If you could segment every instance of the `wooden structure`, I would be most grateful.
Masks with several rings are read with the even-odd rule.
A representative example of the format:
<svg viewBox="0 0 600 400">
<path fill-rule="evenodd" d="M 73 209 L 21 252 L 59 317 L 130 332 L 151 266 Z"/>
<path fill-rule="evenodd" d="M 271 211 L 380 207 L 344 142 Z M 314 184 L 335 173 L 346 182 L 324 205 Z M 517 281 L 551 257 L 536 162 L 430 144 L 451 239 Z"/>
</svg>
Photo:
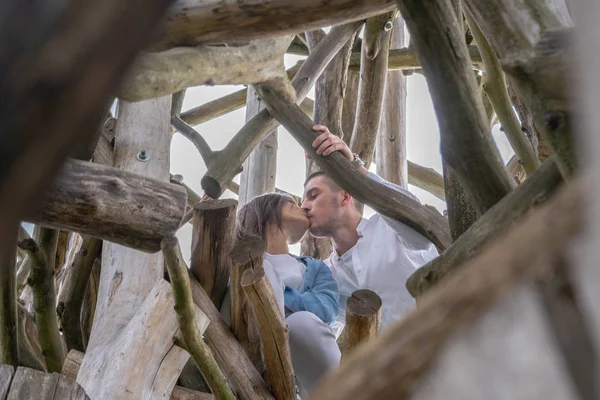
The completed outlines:
<svg viewBox="0 0 600 400">
<path fill-rule="evenodd" d="M 227 187 L 239 191 L 241 205 L 252 196 L 275 189 L 277 126 L 283 125 L 311 157 L 307 171 L 320 167 L 358 201 L 411 227 L 436 245 L 441 255 L 416 271 L 405 284 L 419 303 L 414 311 L 379 335 L 380 303 L 376 294 L 356 293 L 348 303 L 344 361 L 308 397 L 316 400 L 402 398 L 425 399 L 597 399 L 600 326 L 597 256 L 600 196 L 599 134 L 598 27 L 599 5 L 560 0 L 403 0 L 139 1 L 65 2 L 55 8 L 9 0 L 0 17 L 0 285 L 0 399 L 43 398 L 293 399 L 296 395 L 284 319 L 279 315 L 262 270 L 264 243 L 255 237 L 232 248 L 237 201 L 218 199 Z M 443 175 L 406 159 L 406 77 L 416 73 L 426 77 L 439 125 Z M 414 184 L 447 201 L 448 217 L 364 176 L 339 153 L 321 158 L 312 149 L 314 122 L 326 124 L 385 177 L 401 185 Z M 208 201 L 170 174 L 170 142 L 175 130 L 191 141 L 208 167 L 201 184 Z M 213 150 L 193 126 L 247 105 L 246 123 L 223 150 Z M 248 88 L 180 113 L 187 86 L 243 84 Z M 489 132 L 498 119 L 515 153 L 514 161 L 504 166 Z M 175 234 L 191 220 L 194 230 L 191 268 L 184 262 Z M 306 239 L 304 252 L 323 259 L 330 250 L 326 242 Z M 229 280 L 232 306 L 231 326 L 219 314 Z M 286 53 L 306 57 L 287 72 L 282 61 Z M 36 224 L 32 238 L 18 226 L 22 220 Z M 182 386 L 205 381 L 205 392 Z M 231 180 L 243 170 L 243 181 L 237 189 Z M 403 23 L 411 34 L 408 45 L 402 38 Z M 316 99 L 306 97 L 315 85 Z M 117 113 L 109 112 L 117 98 Z"/>
</svg>

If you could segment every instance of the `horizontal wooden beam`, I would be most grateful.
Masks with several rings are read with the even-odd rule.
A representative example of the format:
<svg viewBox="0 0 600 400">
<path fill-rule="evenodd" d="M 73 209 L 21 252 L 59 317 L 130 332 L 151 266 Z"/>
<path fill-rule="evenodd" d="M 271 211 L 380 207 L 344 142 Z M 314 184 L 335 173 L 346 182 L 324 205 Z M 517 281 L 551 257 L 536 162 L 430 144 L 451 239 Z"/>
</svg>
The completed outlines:
<svg viewBox="0 0 600 400">
<path fill-rule="evenodd" d="M 174 234 L 178 229 L 184 214 L 187 198 L 186 189 L 179 185 L 159 181 L 107 166 L 76 160 L 68 160 L 63 166 L 56 179 L 46 191 L 40 206 L 26 216 L 25 220 L 46 227 L 77 232 L 147 252 L 156 252 L 160 250 L 160 242 L 164 236 Z"/>
<path fill-rule="evenodd" d="M 408 160 L 408 183 L 426 191 L 432 194 L 441 200 L 445 202 L 445 189 L 443 176 L 432 168 L 424 167 Z"/>
<path fill-rule="evenodd" d="M 159 38 L 154 43 L 153 48 L 162 50 L 178 46 L 190 46 L 209 43 L 246 43 L 251 40 L 269 37 L 274 37 L 314 30 L 322 27 L 339 25 L 361 20 L 395 9 L 397 4 L 392 0 L 279 0 L 244 2 L 236 0 L 212 0 L 191 2 L 180 0 L 171 6 L 163 23 Z"/>
</svg>

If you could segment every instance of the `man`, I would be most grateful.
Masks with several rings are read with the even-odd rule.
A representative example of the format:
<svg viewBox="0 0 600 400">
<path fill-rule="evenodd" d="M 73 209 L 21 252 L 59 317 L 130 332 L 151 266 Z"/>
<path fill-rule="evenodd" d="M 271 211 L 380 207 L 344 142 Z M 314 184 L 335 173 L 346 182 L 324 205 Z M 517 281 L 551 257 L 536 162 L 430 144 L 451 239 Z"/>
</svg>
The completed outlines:
<svg viewBox="0 0 600 400">
<path fill-rule="evenodd" d="M 327 261 L 339 286 L 341 311 L 334 325 L 334 331 L 338 337 L 345 324 L 345 310 L 347 300 L 356 289 L 369 289 L 377 293 L 382 299 L 382 314 L 381 329 L 400 319 L 414 307 L 415 301 L 405 287 L 406 279 L 419 267 L 438 256 L 437 248 L 422 235 L 406 225 L 377 213 L 369 219 L 363 218 L 356 200 L 336 184 L 324 172 L 318 172 L 308 177 L 304 185 L 304 195 L 301 207 L 306 211 L 310 221 L 310 233 L 317 237 L 329 237 L 335 249 Z M 314 125 L 313 130 L 322 132 L 312 143 L 318 155 L 327 156 L 335 151 L 339 151 L 350 161 L 358 166 L 361 173 L 418 201 L 418 199 L 405 189 L 386 181 L 367 170 L 362 162 L 349 148 L 341 138 L 332 134 L 324 125 Z"/>
</svg>

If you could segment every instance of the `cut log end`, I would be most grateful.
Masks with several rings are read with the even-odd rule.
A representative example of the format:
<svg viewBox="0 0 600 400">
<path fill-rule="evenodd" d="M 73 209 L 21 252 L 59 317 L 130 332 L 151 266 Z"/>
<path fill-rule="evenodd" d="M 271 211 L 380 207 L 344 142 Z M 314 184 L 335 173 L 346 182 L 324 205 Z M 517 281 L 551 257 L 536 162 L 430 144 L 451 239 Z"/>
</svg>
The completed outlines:
<svg viewBox="0 0 600 400">
<path fill-rule="evenodd" d="M 234 263 L 239 265 L 248 263 L 260 256 L 264 253 L 266 249 L 263 239 L 257 236 L 253 235 L 245 238 L 235 245 L 232 249 L 230 253 L 231 258 Z"/>
<path fill-rule="evenodd" d="M 262 279 L 265 275 L 264 270 L 262 269 L 248 269 L 243 273 L 241 281 L 241 286 L 244 288 L 252 286 L 254 284 Z"/>
<path fill-rule="evenodd" d="M 362 289 L 354 292 L 347 302 L 347 311 L 355 315 L 363 317 L 367 317 L 375 315 L 380 311 L 382 304 L 381 298 L 373 291 L 366 289 Z"/>
<path fill-rule="evenodd" d="M 221 195 L 225 188 L 219 183 L 217 179 L 205 175 L 201 180 L 201 186 L 205 193 L 210 197 L 214 199 L 218 199 Z"/>
</svg>

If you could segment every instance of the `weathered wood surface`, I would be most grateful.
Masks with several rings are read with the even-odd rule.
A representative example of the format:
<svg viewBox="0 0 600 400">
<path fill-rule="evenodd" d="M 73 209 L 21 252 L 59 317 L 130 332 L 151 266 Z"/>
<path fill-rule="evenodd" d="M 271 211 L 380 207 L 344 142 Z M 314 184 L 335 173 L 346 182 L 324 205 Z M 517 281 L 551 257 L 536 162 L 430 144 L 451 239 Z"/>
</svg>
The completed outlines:
<svg viewBox="0 0 600 400">
<path fill-rule="evenodd" d="M 118 93 L 118 98 L 130 101 L 139 101 L 172 94 L 189 87 L 207 84 L 212 85 L 256 84 L 268 81 L 279 81 L 282 86 L 289 86 L 282 57 L 294 36 L 282 36 L 254 41 L 244 46 L 220 47 L 212 46 L 176 47 L 163 52 L 144 52 L 137 57 Z"/>
<path fill-rule="evenodd" d="M 255 269 L 247 269 L 242 276 L 241 284 L 257 322 L 260 333 L 261 346 L 272 392 L 277 400 L 291 400 L 296 399 L 296 387 L 289 346 L 289 330 L 274 295 L 273 290 L 265 275 L 264 269 L 259 268 Z"/>
<path fill-rule="evenodd" d="M 5 399 L 9 391 L 12 381 L 15 369 L 12 365 L 0 364 L 0 399 Z"/>
<path fill-rule="evenodd" d="M 215 307 L 210 298 L 190 272 L 191 277 L 190 282 L 194 303 L 210 318 L 210 323 L 204 334 L 207 343 L 211 349 L 217 362 L 222 369 L 235 393 L 241 400 L 274 399 L 268 387 L 241 345 Z"/>
<path fill-rule="evenodd" d="M 343 331 L 344 337 L 344 348 L 343 356 L 347 357 L 356 347 L 362 343 L 373 339 L 379 335 L 381 322 L 381 312 L 382 302 L 380 297 L 373 291 L 366 289 L 362 289 L 354 292 L 347 302 L 346 309 L 346 324 Z"/>
<path fill-rule="evenodd" d="M 76 379 L 78 373 L 84 356 L 84 353 L 77 350 L 71 350 L 68 354 L 62 369 L 61 374 L 70 379 Z M 214 395 L 207 393 L 202 393 L 181 387 L 182 386 L 175 386 L 170 396 L 170 400 L 214 400 Z"/>
<path fill-rule="evenodd" d="M 371 18 L 366 21 L 362 46 L 360 77 L 357 106 L 352 136 L 349 147 L 365 162 L 365 166 L 368 170 L 372 160 L 375 144 L 380 126 L 381 117 L 384 100 L 387 75 L 387 60 L 389 49 L 391 30 L 386 28 L 392 23 L 397 12 L 395 10 Z"/>
<path fill-rule="evenodd" d="M 479 95 L 475 78 L 469 59 L 462 28 L 449 1 L 445 1 L 427 4 L 412 0 L 398 0 L 398 7 L 403 16 L 422 64 L 423 71 L 427 80 L 440 128 L 440 146 L 443 159 L 452 169 L 472 200 L 477 211 L 483 214 L 513 189 L 513 183 L 505 169 L 498 151 L 489 133 L 489 124 L 485 117 L 483 104 Z"/>
<path fill-rule="evenodd" d="M 478 220 L 440 256 L 421 267 L 410 276 L 406 284 L 407 288 L 412 295 L 416 297 L 420 296 L 452 273 L 479 252 L 493 240 L 506 232 L 528 212 L 549 198 L 563 181 L 557 167 L 552 158 L 545 161 L 536 172 Z"/>
<path fill-rule="evenodd" d="M 267 110 L 263 110 L 245 124 L 243 128 L 234 136 L 223 150 L 219 152 L 219 157 L 215 157 L 215 162 L 208 164 L 206 173 L 202 179 L 201 184 L 207 195 L 212 198 L 219 198 L 232 178 L 240 172 L 240 168 L 245 160 L 258 143 L 265 138 L 268 133 L 279 125 Z M 322 72 L 337 53 L 362 25 L 361 22 L 354 23 L 332 28 L 329 33 L 308 57 L 292 80 L 292 84 L 296 91 L 296 102 L 301 102 L 306 96 L 315 82 Z"/>
<path fill-rule="evenodd" d="M 52 400 L 88 400 L 90 399 L 83 389 L 72 379 L 57 373 L 47 373 L 23 367 L 19 367 L 15 372 L 9 392 L 6 400 L 22 400 L 29 399 Z"/>
<path fill-rule="evenodd" d="M 49 227 L 74 231 L 148 252 L 160 251 L 160 241 L 165 235 L 174 233 L 179 227 L 183 215 L 187 197 L 185 190 L 180 186 L 150 178 L 138 174 L 84 161 L 71 160 L 65 163 L 53 184 L 46 190 L 42 204 L 25 219 L 30 222 Z M 152 158 L 159 156 L 147 149 L 147 155 Z M 137 154 L 132 154 L 133 158 L 137 163 L 144 164 L 135 158 Z"/>
<path fill-rule="evenodd" d="M 295 105 L 285 101 L 282 97 L 265 86 L 261 86 L 260 94 L 266 103 L 270 113 L 276 117 L 288 130 L 305 150 L 335 182 L 360 202 L 367 204 L 377 211 L 406 224 L 427 238 L 442 251 L 451 243 L 447 220 L 436 210 L 431 207 L 424 206 L 401 193 L 393 190 L 363 175 L 339 152 L 335 152 L 326 157 L 318 156 L 312 144 L 318 133 L 312 130 L 313 121 L 308 117 Z"/>
<path fill-rule="evenodd" d="M 300 2 L 289 0 L 278 0 L 248 4 L 232 0 L 211 0 L 209 1 L 179 1 L 172 5 L 164 21 L 160 37 L 154 43 L 154 48 L 163 49 L 175 46 L 188 46 L 204 43 L 219 43 L 246 42 L 254 39 L 292 34 L 314 30 L 326 26 L 332 26 L 360 20 L 392 10 L 397 6 L 390 0 L 335 0 L 331 1 L 317 0 L 308 0 Z"/>
<path fill-rule="evenodd" d="M 442 160 L 443 164 L 443 180 L 445 193 L 446 207 L 448 220 L 453 241 L 456 241 L 464 233 L 480 218 L 481 214 L 477 210 L 472 199 L 459 180 L 457 175 L 451 167 Z"/>
<path fill-rule="evenodd" d="M 572 296 L 545 293 L 544 287 L 557 281 L 557 276 L 571 274 L 568 258 L 577 237 L 582 231 L 589 180 L 580 178 L 564 187 L 545 205 L 520 222 L 510 233 L 496 242 L 437 289 L 422 298 L 417 309 L 400 322 L 389 328 L 376 340 L 358 349 L 311 394 L 312 399 L 354 399 L 358 400 L 407 397 L 414 394 L 422 382 L 424 391 L 430 386 L 426 377 L 439 367 L 444 367 L 447 377 L 461 360 L 461 368 L 468 368 L 464 376 L 457 371 L 454 376 L 462 376 L 466 381 L 451 381 L 460 396 L 447 397 L 448 390 L 435 392 L 441 397 L 423 395 L 416 398 L 456 398 L 479 399 L 481 391 L 459 392 L 460 388 L 478 388 L 489 392 L 490 387 L 508 394 L 503 397 L 521 399 L 530 398 L 523 389 L 531 386 L 507 384 L 507 375 L 524 382 L 528 378 L 543 394 L 545 389 L 539 385 L 539 368 L 534 368 L 521 354 L 532 354 L 536 364 L 542 355 L 551 364 L 541 372 L 549 372 L 544 378 L 554 376 L 550 372 L 562 369 L 560 377 L 570 373 L 572 366 L 565 371 L 566 364 L 546 352 L 549 344 L 563 356 L 563 342 L 546 340 L 553 336 L 560 338 L 560 331 L 554 326 L 547 330 L 544 326 L 531 329 L 531 323 L 553 320 L 553 313 L 543 305 L 535 312 L 537 318 L 527 323 L 524 317 L 532 315 L 526 300 L 511 302 L 511 297 L 519 295 L 518 290 L 524 286 L 538 303 L 557 302 L 580 313 Z M 497 355 L 501 348 L 506 353 L 498 365 L 495 356 L 492 369 L 488 363 L 483 369 L 477 360 L 486 360 L 488 355 Z M 586 339 L 580 343 L 591 352 L 581 319 L 577 317 L 573 328 Z M 583 357 L 578 360 L 578 367 L 588 368 L 588 374 L 596 373 L 589 357 Z M 512 305 L 510 318 L 501 319 L 507 304 Z M 574 398 L 568 390 L 567 397 L 559 397 L 566 392 L 556 390 L 556 397 L 550 394 L 550 398 Z M 501 343 L 510 343 L 518 348 L 508 352 Z M 517 319 L 521 303 L 529 309 Z M 572 286 L 565 286 L 566 293 L 574 293 Z M 504 340 L 491 343 L 486 337 Z M 455 353 L 450 363 L 446 353 Z M 486 324 L 491 318 L 500 324 Z M 548 229 L 548 221 L 553 221 L 553 229 Z M 508 341 L 511 336 L 520 342 Z M 474 350 L 469 343 L 476 343 Z M 497 331 L 502 328 L 504 335 Z M 468 357 L 458 357 L 461 353 Z M 578 389 L 588 389 L 578 385 Z"/>
<path fill-rule="evenodd" d="M 264 241 L 259 236 L 249 236 L 235 244 L 230 253 L 231 259 L 231 274 L 230 285 L 231 309 L 231 330 L 237 338 L 256 367 L 260 370 L 263 364 L 260 346 L 260 339 L 255 317 L 248 305 L 247 297 L 242 286 L 242 277 L 246 270 L 263 269 L 264 254 L 266 249 Z"/>
<path fill-rule="evenodd" d="M 229 280 L 231 259 L 230 261 L 229 253 L 233 245 L 233 240 L 237 206 L 237 201 L 232 199 L 224 200 L 210 200 L 201 202 L 194 205 L 194 211 L 192 237 L 191 270 L 215 305 L 219 308 L 227 290 Z"/>
<path fill-rule="evenodd" d="M 376 140 L 375 148 L 377 175 L 388 181 L 401 186 L 407 189 L 409 183 L 406 147 L 406 98 L 407 94 L 406 87 L 406 79 L 402 71 L 388 71 L 386 81 L 380 128 Z M 404 47 L 404 22 L 401 16 L 397 15 L 394 21 L 390 39 L 390 49 L 398 49 Z"/>
<path fill-rule="evenodd" d="M 408 173 L 408 183 L 429 192 L 441 200 L 445 202 L 445 195 L 444 180 L 443 176 L 432 168 L 422 166 L 414 163 L 407 159 Z"/>
<path fill-rule="evenodd" d="M 341 122 L 343 101 L 347 77 L 347 66 L 352 44 L 352 39 L 346 43 L 325 69 L 315 84 L 315 101 L 312 116 L 316 124 L 327 126 L 333 132 L 338 135 L 343 135 Z M 331 253 L 333 249 L 330 238 L 316 238 L 309 233 L 302 238 L 300 254 L 319 259 L 326 259 Z M 306 39 L 309 50 L 313 51 L 327 34 L 321 30 L 306 32 Z M 306 177 L 320 169 L 312 159 L 307 158 L 305 163 L 306 169 Z"/>
<path fill-rule="evenodd" d="M 240 177 L 239 196 L 239 207 L 241 208 L 253 198 L 257 196 L 265 193 L 274 191 L 277 169 L 278 130 L 274 129 L 254 148 L 242 165 L 242 172 Z M 253 87 L 248 88 L 246 103 L 246 114 L 245 119 L 247 123 L 250 120 L 264 108 L 262 101 L 258 97 Z"/>
</svg>

